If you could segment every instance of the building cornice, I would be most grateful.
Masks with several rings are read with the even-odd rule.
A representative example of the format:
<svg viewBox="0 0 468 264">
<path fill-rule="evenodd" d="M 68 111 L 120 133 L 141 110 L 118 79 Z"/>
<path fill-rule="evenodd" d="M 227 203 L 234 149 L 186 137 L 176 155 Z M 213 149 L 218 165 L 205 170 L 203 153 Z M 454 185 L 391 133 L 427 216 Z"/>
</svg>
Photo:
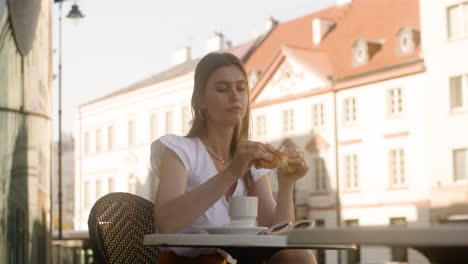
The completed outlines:
<svg viewBox="0 0 468 264">
<path fill-rule="evenodd" d="M 100 112 L 120 106 L 135 103 L 135 101 L 145 100 L 152 97 L 151 95 L 154 94 L 160 95 L 164 93 L 171 93 L 175 90 L 181 89 L 185 89 L 184 85 L 193 82 L 193 72 L 192 72 L 180 77 L 159 83 L 146 86 L 136 90 L 130 91 L 126 93 L 113 96 L 91 104 L 85 105 L 78 107 L 78 111 L 85 114 L 96 112 Z"/>
<path fill-rule="evenodd" d="M 425 70 L 424 59 L 416 59 L 393 65 L 370 71 L 344 77 L 336 78 L 332 78 L 331 80 L 334 84 L 334 90 L 341 90 L 354 87 L 383 81 L 400 77 L 424 72 Z"/>
<path fill-rule="evenodd" d="M 301 99 L 326 93 L 333 91 L 333 89 L 329 87 L 330 88 L 325 88 L 313 89 L 313 90 L 302 93 L 291 95 L 289 95 L 275 99 L 267 100 L 257 103 L 252 104 L 251 107 L 252 109 L 264 107 L 278 104 L 283 103 L 290 101 Z"/>
<path fill-rule="evenodd" d="M 390 133 L 384 134 L 384 138 L 387 139 L 398 138 L 405 137 L 409 136 L 410 132 L 408 131 L 401 131 L 403 132 Z"/>
<path fill-rule="evenodd" d="M 337 79 L 330 79 L 333 83 L 332 87 L 314 89 L 310 91 L 303 93 L 293 95 L 289 95 L 278 98 L 251 104 L 252 109 L 264 107 L 286 102 L 305 98 L 335 91 L 347 89 L 379 82 L 424 72 L 425 68 L 424 62 L 421 58 L 403 63 L 394 65 L 360 74 Z M 274 73 L 269 70 L 266 74 L 271 75 Z M 262 84 L 258 85 L 264 85 L 268 80 L 264 80 Z M 275 70 L 278 68 L 276 67 L 269 69 Z M 258 98 L 258 93 L 253 95 Z M 258 92 L 262 92 L 260 88 Z"/>
</svg>

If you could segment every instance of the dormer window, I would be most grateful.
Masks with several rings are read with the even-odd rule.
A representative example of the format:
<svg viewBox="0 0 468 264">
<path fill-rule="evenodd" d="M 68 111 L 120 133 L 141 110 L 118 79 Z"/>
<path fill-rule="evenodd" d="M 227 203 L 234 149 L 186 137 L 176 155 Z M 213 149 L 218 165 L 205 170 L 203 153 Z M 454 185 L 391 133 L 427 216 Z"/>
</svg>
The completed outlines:
<svg viewBox="0 0 468 264">
<path fill-rule="evenodd" d="M 353 65 L 356 66 L 365 64 L 368 60 L 369 59 L 366 42 L 363 40 L 357 40 L 353 46 Z"/>
<path fill-rule="evenodd" d="M 329 34 L 335 26 L 336 22 L 330 19 L 320 18 L 314 18 L 312 22 L 312 28 L 313 44 L 317 46 L 318 45 L 320 44 L 325 37 L 325 36 Z"/>
<path fill-rule="evenodd" d="M 362 39 L 357 39 L 353 45 L 353 53 L 352 62 L 353 66 L 358 66 L 366 64 L 372 57 L 380 48 L 382 44 L 378 41 L 373 41 Z"/>
<path fill-rule="evenodd" d="M 397 47 L 396 45 L 398 55 L 403 55 L 407 54 L 412 53 L 419 44 L 420 38 L 420 31 L 417 29 L 409 27 L 402 27 L 397 34 Z"/>
</svg>

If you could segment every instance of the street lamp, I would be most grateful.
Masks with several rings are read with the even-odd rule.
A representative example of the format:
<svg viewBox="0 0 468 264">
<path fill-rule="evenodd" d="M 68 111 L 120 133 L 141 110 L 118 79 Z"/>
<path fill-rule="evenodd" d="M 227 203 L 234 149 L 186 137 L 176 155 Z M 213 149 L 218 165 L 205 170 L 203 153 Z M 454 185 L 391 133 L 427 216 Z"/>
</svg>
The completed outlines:
<svg viewBox="0 0 468 264">
<path fill-rule="evenodd" d="M 73 4 L 72 7 L 72 8 L 67 16 L 68 18 L 75 19 L 79 19 L 84 17 L 84 16 L 79 9 L 79 6 L 77 4 Z"/>
<path fill-rule="evenodd" d="M 58 212 L 59 216 L 58 220 L 59 230 L 59 240 L 63 239 L 62 232 L 62 169 L 62 107 L 62 93 L 61 95 L 62 89 L 62 4 L 64 0 L 55 0 L 54 2 L 59 4 L 59 47 L 58 53 L 59 55 L 58 75 L 58 205 L 59 207 Z M 84 16 L 79 9 L 78 5 L 76 3 L 72 5 L 72 8 L 66 17 L 73 19 L 79 19 L 84 17 Z"/>
</svg>

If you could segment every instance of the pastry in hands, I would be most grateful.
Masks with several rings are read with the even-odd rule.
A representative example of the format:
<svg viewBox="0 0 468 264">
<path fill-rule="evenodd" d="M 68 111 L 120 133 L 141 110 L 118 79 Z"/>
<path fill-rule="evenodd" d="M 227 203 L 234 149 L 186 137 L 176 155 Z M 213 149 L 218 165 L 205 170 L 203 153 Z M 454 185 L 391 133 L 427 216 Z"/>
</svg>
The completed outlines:
<svg viewBox="0 0 468 264">
<path fill-rule="evenodd" d="M 272 153 L 274 158 L 270 161 L 263 159 L 256 159 L 254 162 L 256 168 L 258 169 L 262 168 L 269 169 L 275 169 L 280 168 L 287 171 L 288 173 L 292 173 L 297 169 L 297 165 L 293 164 L 289 164 L 288 161 L 286 154 L 278 150 L 276 150 Z"/>
<path fill-rule="evenodd" d="M 298 164 L 296 164 L 288 163 L 286 170 L 289 173 L 294 173 L 298 168 Z"/>
<path fill-rule="evenodd" d="M 262 168 L 269 169 L 273 169 L 286 167 L 288 163 L 287 156 L 279 150 L 275 150 L 276 151 L 272 152 L 274 158 L 270 161 L 263 159 L 256 159 L 254 162 L 256 168 L 258 169 Z"/>
</svg>

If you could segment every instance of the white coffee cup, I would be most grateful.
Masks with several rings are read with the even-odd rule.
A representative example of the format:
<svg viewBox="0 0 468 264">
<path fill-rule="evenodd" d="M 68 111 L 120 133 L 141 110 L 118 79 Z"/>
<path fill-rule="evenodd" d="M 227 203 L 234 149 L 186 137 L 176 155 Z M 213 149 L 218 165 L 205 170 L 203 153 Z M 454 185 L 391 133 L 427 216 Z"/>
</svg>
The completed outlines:
<svg viewBox="0 0 468 264">
<path fill-rule="evenodd" d="M 258 214 L 258 197 L 252 196 L 234 196 L 229 199 L 229 215 L 231 219 L 231 226 L 256 226 L 257 224 L 256 218 Z"/>
</svg>

